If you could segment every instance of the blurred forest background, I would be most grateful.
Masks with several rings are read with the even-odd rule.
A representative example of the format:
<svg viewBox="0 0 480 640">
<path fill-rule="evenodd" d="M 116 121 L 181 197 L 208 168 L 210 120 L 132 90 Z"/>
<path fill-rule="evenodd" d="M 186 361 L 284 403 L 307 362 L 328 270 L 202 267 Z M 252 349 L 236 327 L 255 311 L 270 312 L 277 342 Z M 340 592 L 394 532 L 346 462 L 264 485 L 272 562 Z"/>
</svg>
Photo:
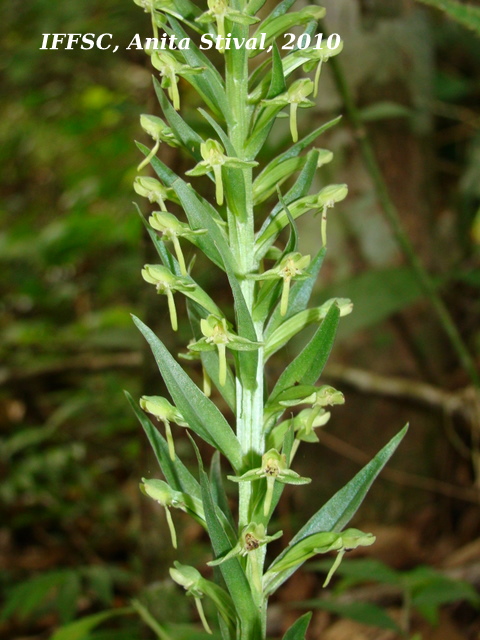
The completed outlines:
<svg viewBox="0 0 480 640">
<path fill-rule="evenodd" d="M 145 140 L 139 126 L 139 113 L 159 113 L 153 95 L 148 58 L 140 51 L 124 49 L 135 34 L 150 35 L 149 18 L 133 2 L 95 1 L 52 3 L 46 0 L 10 1 L 0 6 L 3 33 L 1 118 L 0 343 L 0 583 L 3 605 L 0 611 L 0 639 L 49 639 L 57 628 L 82 616 L 120 610 L 136 597 L 170 633 L 165 638 L 204 638 L 184 625 L 196 619 L 188 601 L 169 580 L 167 571 L 173 560 L 162 510 L 139 494 L 139 478 L 158 472 L 148 444 L 122 393 L 162 393 L 150 358 L 129 316 L 134 311 L 178 351 L 189 337 L 187 328 L 172 337 L 165 305 L 140 278 L 140 269 L 150 256 L 135 208 L 132 184 L 140 157 L 133 140 Z M 299 454 L 300 473 L 314 478 L 304 491 L 287 491 L 277 519 L 287 536 L 344 483 L 408 420 L 411 426 L 408 436 L 365 502 L 354 524 L 375 533 L 378 541 L 363 558 L 353 557 L 322 604 L 320 563 L 296 575 L 272 604 L 272 637 L 278 637 L 308 599 L 315 610 L 311 637 L 327 640 L 411 637 L 433 639 L 480 638 L 477 589 L 480 585 L 480 412 L 471 374 L 462 362 L 387 219 L 374 187 L 396 208 L 402 226 L 458 328 L 474 368 L 480 353 L 480 115 L 480 36 L 436 10 L 409 0 L 328 0 L 327 28 L 340 34 L 345 44 L 339 71 L 354 96 L 356 129 L 347 116 L 318 142 L 336 153 L 333 162 L 322 170 L 321 183 L 348 182 L 350 195 L 329 217 L 329 253 L 315 295 L 318 303 L 333 295 L 352 298 L 355 312 L 344 320 L 325 378 L 346 393 L 346 406 L 337 409 L 316 447 L 306 447 Z M 111 33 L 119 51 L 39 51 L 43 33 Z M 90 631 L 89 626 L 63 636 L 66 640 L 121 640 L 154 637 L 137 617 L 125 615 Z M 324 71 L 318 108 L 302 113 L 301 132 L 348 110 L 328 63 Z M 175 515 L 180 533 L 180 561 L 199 565 L 210 558 L 203 532 Z M 374 149 L 392 203 L 375 182 L 357 143 L 360 132 Z M 318 219 L 300 220 L 302 252 L 315 252 L 319 242 Z M 285 120 L 279 120 L 271 150 L 287 140 Z M 188 169 L 185 159 L 163 149 L 169 163 Z M 223 295 L 206 263 L 204 278 Z M 187 440 L 182 441 L 182 459 L 194 455 Z M 276 360 L 270 373 L 276 376 L 285 361 Z M 183 103 L 188 104 L 189 87 L 182 83 Z"/>
</svg>

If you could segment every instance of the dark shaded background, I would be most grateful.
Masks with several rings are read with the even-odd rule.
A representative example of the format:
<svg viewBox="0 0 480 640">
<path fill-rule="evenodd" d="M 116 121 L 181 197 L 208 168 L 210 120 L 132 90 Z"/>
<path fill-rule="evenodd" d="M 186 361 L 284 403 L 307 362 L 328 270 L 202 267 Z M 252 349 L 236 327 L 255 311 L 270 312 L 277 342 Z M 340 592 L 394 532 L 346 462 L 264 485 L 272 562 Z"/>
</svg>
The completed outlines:
<svg viewBox="0 0 480 640">
<path fill-rule="evenodd" d="M 131 186 L 139 159 L 133 140 L 144 139 L 137 119 L 141 112 L 160 114 L 153 98 L 147 58 L 139 51 L 124 49 L 135 33 L 149 35 L 149 19 L 134 3 L 101 2 L 51 3 L 44 0 L 12 1 L 0 7 L 3 34 L 0 136 L 2 211 L 0 238 L 0 410 L 1 464 L 0 577 L 6 599 L 0 638 L 48 638 L 56 626 L 80 615 L 122 605 L 141 592 L 160 620 L 183 621 L 191 614 L 189 604 L 166 579 L 173 556 L 166 539 L 164 515 L 139 495 L 138 480 L 156 466 L 121 390 L 128 389 L 134 396 L 162 390 L 129 313 L 140 315 L 165 338 L 175 352 L 188 340 L 187 327 L 172 338 L 163 301 L 153 297 L 139 275 L 150 254 L 131 201 L 137 199 Z M 351 297 L 356 307 L 352 316 L 345 318 L 326 378 L 346 393 L 347 403 L 335 411 L 320 445 L 299 453 L 300 472 L 314 479 L 308 488 L 286 492 L 278 523 L 288 536 L 407 421 L 411 422 L 410 434 L 361 509 L 355 524 L 378 534 L 370 555 L 405 571 L 422 564 L 452 570 L 475 586 L 480 583 L 478 486 L 480 425 L 478 405 L 469 380 L 395 241 L 376 198 L 350 126 L 345 120 L 319 142 L 335 151 L 335 161 L 323 170 L 318 184 L 347 181 L 351 194 L 329 217 L 329 253 L 315 296 L 318 303 L 331 296 Z M 478 36 L 410 1 L 328 1 L 328 28 L 341 34 L 346 46 L 340 59 L 402 221 L 424 266 L 432 273 L 467 346 L 478 362 L 479 344 L 480 143 L 478 110 L 480 49 Z M 112 33 L 119 51 L 39 51 L 43 33 Z M 460 602 L 442 611 L 441 636 L 429 625 L 419 628 L 427 638 L 477 637 L 479 627 L 475 610 Z M 301 131 L 345 111 L 328 71 L 324 71 L 318 109 L 302 113 Z M 181 562 L 204 564 L 209 550 L 202 532 L 179 515 Z M 360 637 L 358 629 L 320 613 L 315 617 L 312 637 L 337 639 Z M 305 572 L 278 596 L 288 602 L 318 595 L 321 581 Z M 118 628 L 88 638 L 150 637 L 136 621 L 125 618 Z M 302 251 L 315 252 L 319 239 L 317 219 L 305 219 L 300 225 Z M 289 619 L 283 606 L 273 605 L 272 629 L 279 632 Z M 271 364 L 271 376 L 280 373 L 295 345 Z M 284 120 L 279 122 L 269 153 L 286 139 Z M 191 447 L 185 439 L 178 444 L 178 452 L 193 463 Z M 161 149 L 178 168 L 189 168 L 186 160 Z M 207 263 L 203 277 L 223 296 Z M 192 99 L 187 84 L 181 85 L 185 105 Z"/>
</svg>

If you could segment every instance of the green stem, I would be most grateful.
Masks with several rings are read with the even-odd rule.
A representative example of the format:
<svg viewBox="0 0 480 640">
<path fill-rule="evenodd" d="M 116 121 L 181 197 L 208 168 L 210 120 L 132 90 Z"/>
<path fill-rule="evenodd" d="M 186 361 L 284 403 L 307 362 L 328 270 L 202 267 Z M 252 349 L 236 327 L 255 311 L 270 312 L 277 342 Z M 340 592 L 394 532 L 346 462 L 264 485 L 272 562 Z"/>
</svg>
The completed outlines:
<svg viewBox="0 0 480 640">
<path fill-rule="evenodd" d="M 434 281 L 422 264 L 402 224 L 398 210 L 392 200 L 369 138 L 355 103 L 340 62 L 336 58 L 332 58 L 330 62 L 335 82 L 344 103 L 348 118 L 355 132 L 363 159 L 374 186 L 378 200 L 382 207 L 390 225 L 397 243 L 417 277 L 420 285 L 431 305 L 460 362 L 475 386 L 480 389 L 480 377 L 474 360 L 464 342 L 445 304 L 437 291 Z"/>
<path fill-rule="evenodd" d="M 245 464 L 249 468 L 254 468 L 264 451 L 263 418 L 263 384 L 264 370 L 263 347 L 257 351 L 257 364 L 255 385 L 244 386 L 242 371 L 236 370 L 236 434 L 241 446 Z M 248 57 L 245 48 L 225 50 L 225 73 L 227 98 L 230 109 L 228 121 L 228 135 L 238 157 L 242 159 L 253 160 L 246 157 L 245 151 L 253 108 L 248 103 Z M 240 287 L 248 309 L 253 316 L 255 282 L 242 276 L 257 270 L 254 253 L 255 236 L 253 198 L 253 175 L 251 167 L 237 172 L 242 175 L 245 193 L 245 209 L 237 216 L 229 215 L 229 223 L 236 225 L 229 233 L 231 248 L 238 266 Z M 239 530 L 250 522 L 253 510 L 252 497 L 252 482 L 241 482 L 239 486 Z M 252 577 L 251 590 L 257 597 L 258 608 L 255 614 L 261 626 L 261 637 L 265 638 L 266 620 L 266 609 L 265 602 Z M 248 38 L 248 27 L 236 25 L 233 30 L 233 36 Z M 254 638 L 240 628 L 238 638 L 242 640 L 262 640 L 257 634 Z M 257 341 L 263 341 L 263 325 L 260 323 L 255 326 Z M 256 569 L 260 577 L 263 570 L 263 553 Z M 242 363 L 239 357 L 236 362 Z"/>
</svg>

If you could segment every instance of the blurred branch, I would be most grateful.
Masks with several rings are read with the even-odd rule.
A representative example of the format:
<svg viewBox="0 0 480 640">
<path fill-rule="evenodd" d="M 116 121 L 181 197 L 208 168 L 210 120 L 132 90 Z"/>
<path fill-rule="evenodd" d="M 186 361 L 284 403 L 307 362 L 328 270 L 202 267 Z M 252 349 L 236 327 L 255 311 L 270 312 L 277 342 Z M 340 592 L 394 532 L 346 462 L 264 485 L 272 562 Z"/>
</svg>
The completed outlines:
<svg viewBox="0 0 480 640">
<path fill-rule="evenodd" d="M 457 486 L 443 481 L 425 477 L 385 467 L 381 474 L 382 478 L 403 486 L 406 486 L 438 494 L 476 504 L 480 503 L 480 493 L 475 488 Z M 332 451 L 352 461 L 361 466 L 363 466 L 370 461 L 371 456 L 324 430 L 320 430 L 319 434 L 320 442 Z"/>
<path fill-rule="evenodd" d="M 437 292 L 435 283 L 420 261 L 400 219 L 399 213 L 391 197 L 368 135 L 356 106 L 341 65 L 337 58 L 333 57 L 329 63 L 333 72 L 334 80 L 345 107 L 348 118 L 356 136 L 365 165 L 373 183 L 377 198 L 382 207 L 391 227 L 394 236 L 405 257 L 417 276 L 420 284 L 451 344 L 460 362 L 474 385 L 480 389 L 480 378 L 475 362 L 463 340 L 445 304 Z"/>
<path fill-rule="evenodd" d="M 453 392 L 444 390 L 440 388 L 420 381 L 404 378 L 380 375 L 364 370 L 337 364 L 330 364 L 325 372 L 326 377 L 338 380 L 353 387 L 355 389 L 370 394 L 390 397 L 396 399 L 424 404 L 444 411 L 449 414 L 458 413 L 462 415 L 470 422 L 474 414 L 478 412 L 479 399 L 475 389 L 470 386 Z M 477 408 L 474 412 L 475 405 Z"/>
<path fill-rule="evenodd" d="M 4 386 L 20 382 L 29 381 L 36 378 L 58 375 L 73 372 L 87 371 L 92 372 L 120 368 L 136 368 L 141 366 L 142 362 L 142 354 L 139 352 L 126 352 L 106 355 L 86 354 L 70 357 L 69 359 L 53 363 L 30 368 L 13 369 L 5 368 L 0 369 L 0 386 Z"/>
</svg>

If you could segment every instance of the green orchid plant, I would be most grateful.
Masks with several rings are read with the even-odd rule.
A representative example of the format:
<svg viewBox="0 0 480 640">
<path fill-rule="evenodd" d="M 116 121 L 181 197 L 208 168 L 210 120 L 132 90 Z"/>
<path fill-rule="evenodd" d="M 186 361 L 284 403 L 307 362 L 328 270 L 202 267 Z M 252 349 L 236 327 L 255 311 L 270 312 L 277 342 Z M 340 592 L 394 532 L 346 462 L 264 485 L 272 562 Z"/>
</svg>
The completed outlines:
<svg viewBox="0 0 480 640">
<path fill-rule="evenodd" d="M 138 401 L 126 394 L 157 456 L 162 478 L 143 478 L 141 492 L 164 507 L 173 545 L 176 549 L 175 510 L 184 511 L 207 531 L 212 545 L 212 560 L 199 569 L 176 562 L 170 576 L 194 600 L 205 631 L 225 640 L 265 640 L 269 597 L 305 562 L 318 554 L 336 554 L 325 584 L 329 583 L 346 550 L 373 544 L 375 535 L 347 527 L 371 485 L 404 436 L 404 428 L 356 476 L 324 505 L 313 505 L 311 519 L 288 541 L 284 541 L 273 514 L 286 484 L 303 485 L 311 481 L 298 473 L 295 457 L 299 448 L 319 441 L 316 432 L 327 423 L 335 406 L 344 403 L 343 393 L 319 381 L 331 350 L 340 318 L 353 310 L 349 299 L 333 298 L 316 307 L 308 304 L 327 251 L 326 213 L 347 196 L 346 184 L 322 185 L 321 167 L 332 160 L 332 152 L 312 146 L 320 135 L 338 122 L 338 118 L 300 134 L 305 125 L 297 109 L 313 107 L 323 63 L 343 49 L 340 43 L 282 50 L 283 37 L 295 29 L 304 35 L 302 43 L 313 41 L 325 9 L 313 5 L 291 12 L 295 0 L 282 0 L 265 16 L 265 0 L 210 0 L 201 6 L 188 0 L 134 0 L 151 15 L 154 35 L 160 31 L 189 47 L 145 52 L 150 56 L 160 115 L 141 115 L 141 126 L 154 142 L 153 149 L 138 145 L 144 156 L 138 170 L 151 169 L 157 177 L 139 175 L 134 182 L 135 192 L 160 209 L 142 218 L 158 255 L 158 264 L 145 264 L 141 276 L 166 298 L 171 328 L 176 331 L 180 322 L 189 323 L 193 337 L 180 361 L 169 352 L 162 340 L 138 318 L 133 319 L 152 349 L 169 396 L 144 396 Z M 212 267 L 225 275 L 233 298 L 233 314 L 196 282 L 194 260 L 187 261 L 184 251 L 202 253 Z M 266 362 L 307 326 L 314 328 L 313 335 L 274 381 L 267 375 Z M 298 217 L 319 214 L 319 248 L 314 256 L 299 252 Z M 286 149 L 275 155 L 261 152 L 284 109 L 289 110 L 291 139 Z M 179 428 L 188 432 L 198 460 L 198 475 L 189 470 L 179 457 L 173 440 Z M 181 149 L 189 166 L 182 176 L 162 161 L 161 151 L 164 144 Z M 182 115 L 188 84 L 203 123 L 201 136 Z M 309 620 L 307 613 L 288 630 L 285 639 L 304 640 Z M 208 472 L 195 441 L 201 439 L 214 450 Z M 210 599 L 218 612 L 217 619 L 208 620 L 201 601 Z M 220 41 L 217 50 L 202 46 L 203 38 Z M 203 384 L 197 385 L 197 362 L 201 364 Z M 218 406 L 228 407 L 228 421 Z M 252 46 L 264 42 L 265 51 Z M 226 45 L 230 37 L 239 46 Z"/>
</svg>

